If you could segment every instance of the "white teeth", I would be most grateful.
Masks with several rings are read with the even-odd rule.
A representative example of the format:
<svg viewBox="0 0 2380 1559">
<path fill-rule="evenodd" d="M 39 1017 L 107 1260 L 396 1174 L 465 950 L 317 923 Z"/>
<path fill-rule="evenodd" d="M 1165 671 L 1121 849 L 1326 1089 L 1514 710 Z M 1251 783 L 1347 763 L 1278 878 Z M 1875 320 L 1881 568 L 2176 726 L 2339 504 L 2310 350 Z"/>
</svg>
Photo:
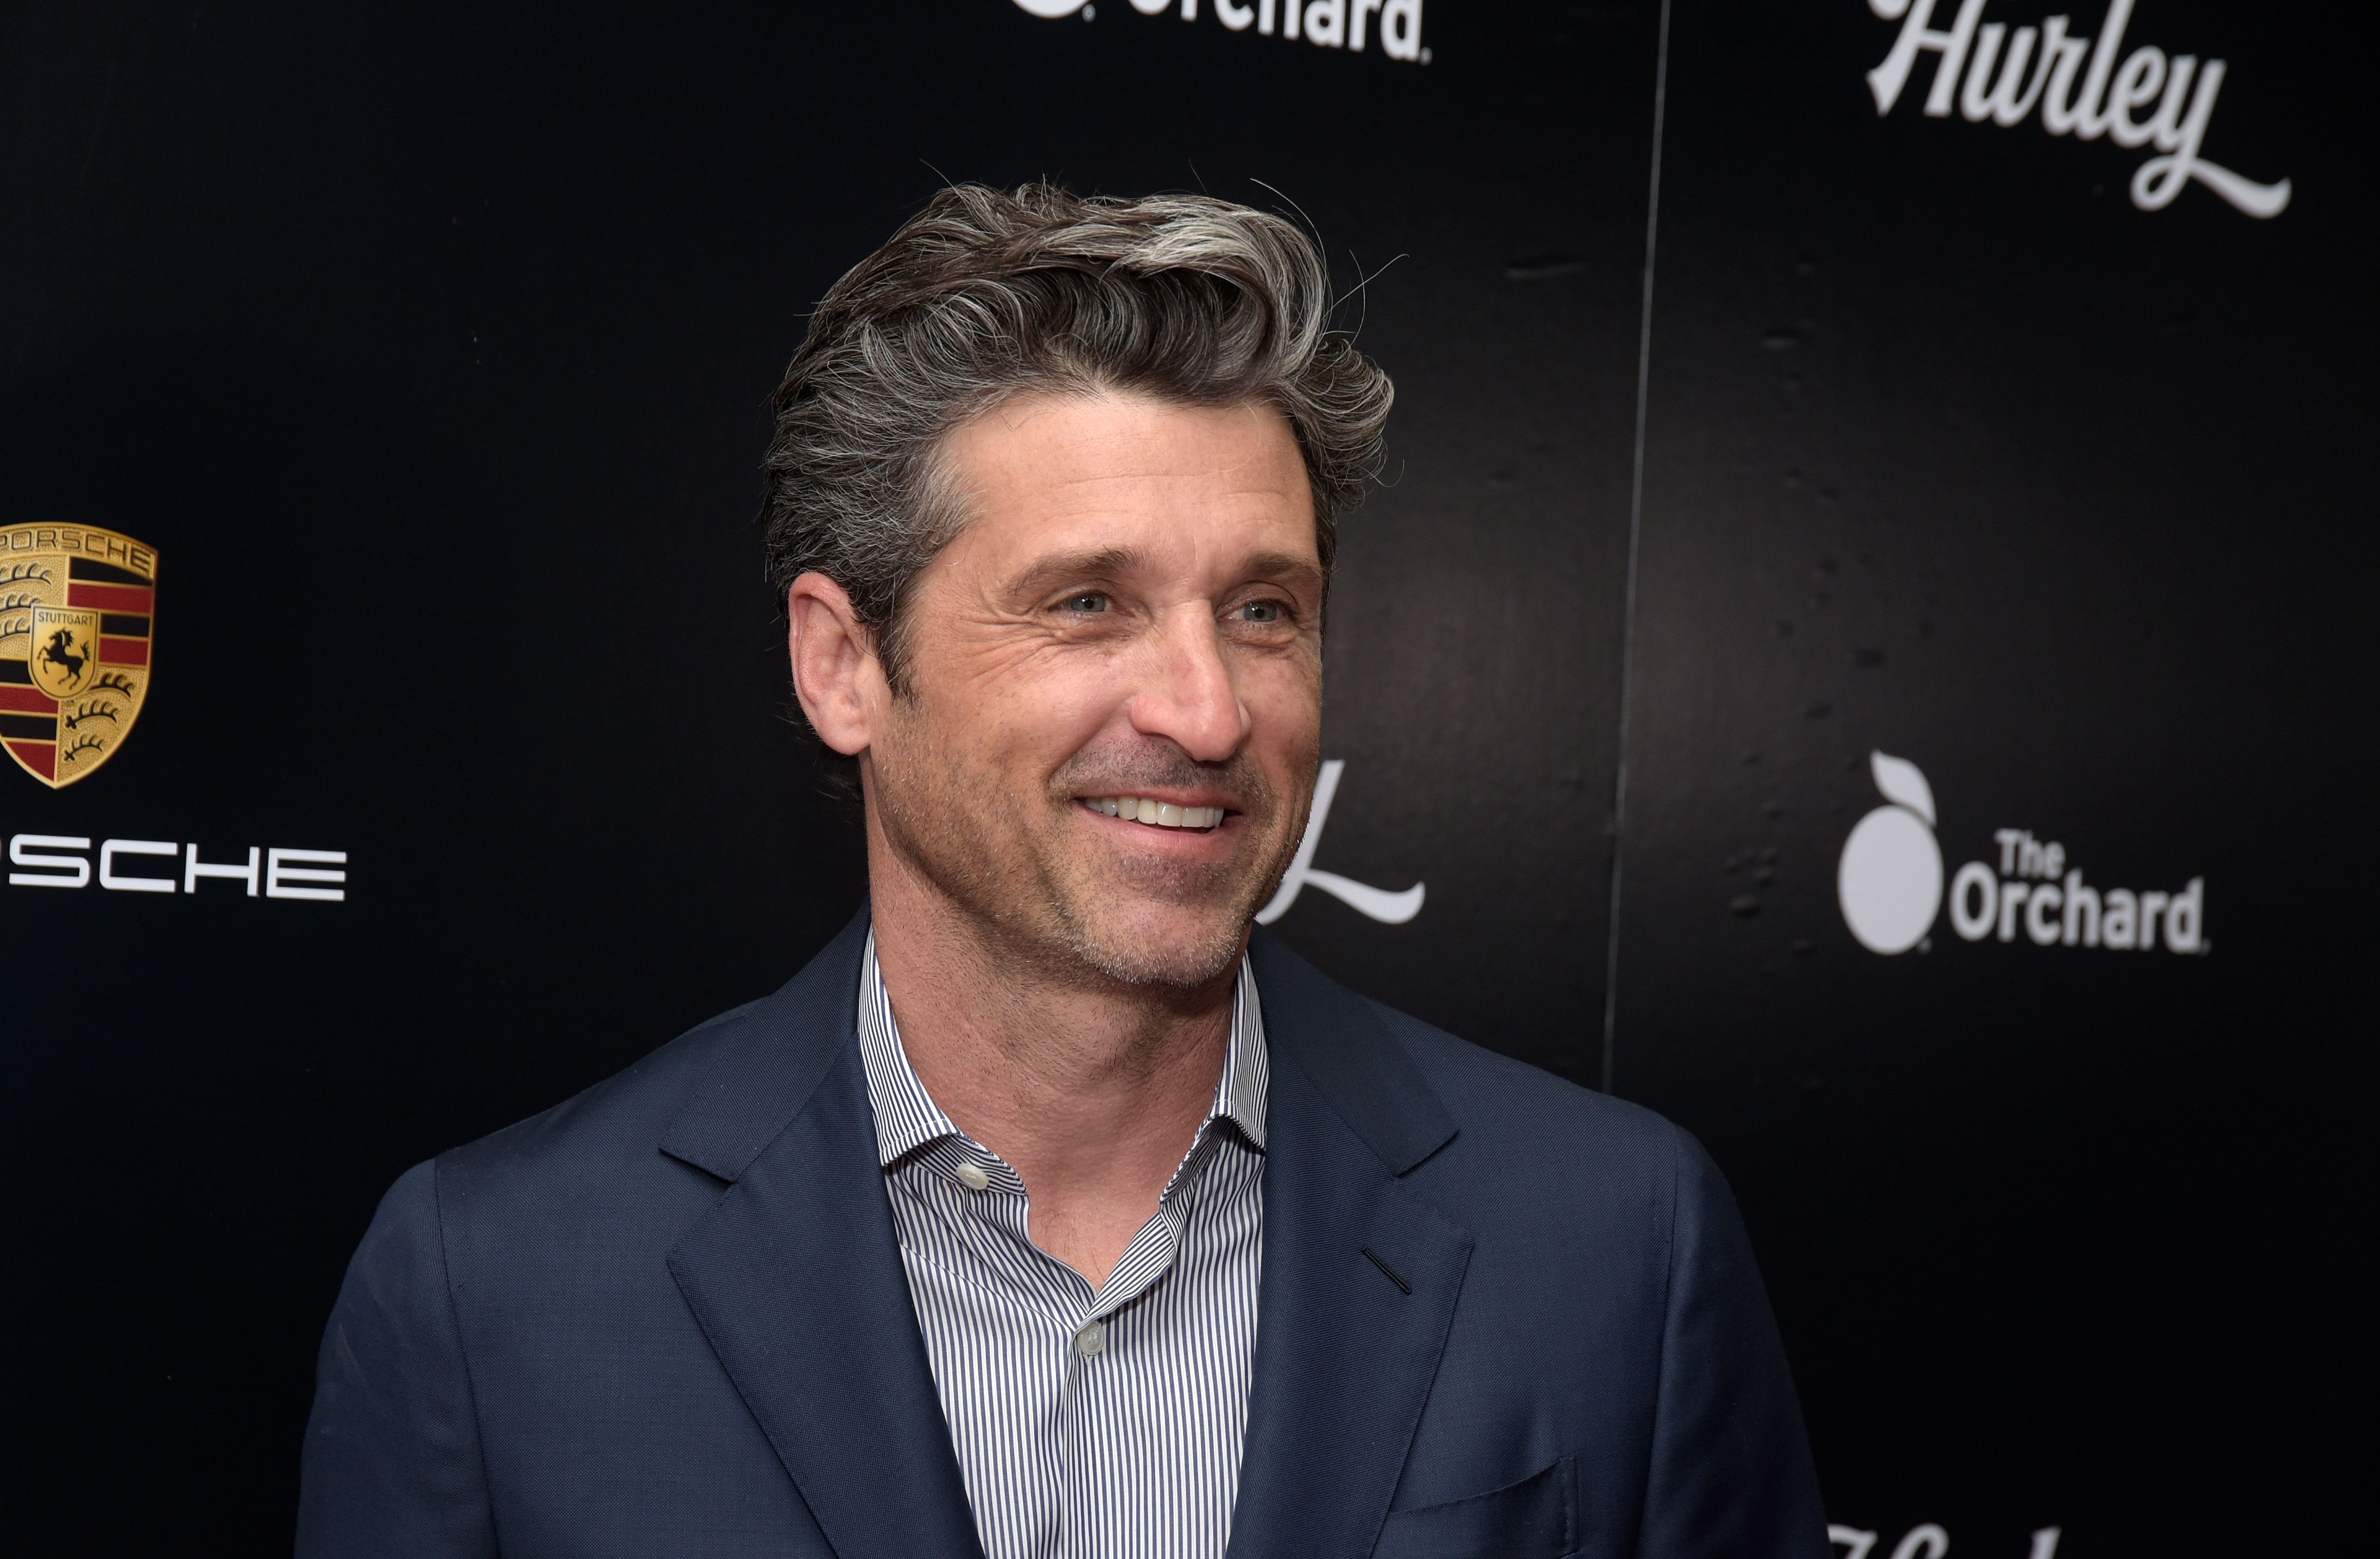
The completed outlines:
<svg viewBox="0 0 2380 1559">
<path fill-rule="evenodd" d="M 1219 827 L 1225 815 L 1224 808 L 1192 806 L 1160 803 L 1146 798 L 1124 796 L 1088 799 L 1085 804 L 1104 815 L 1161 828 L 1200 830 Z"/>
</svg>

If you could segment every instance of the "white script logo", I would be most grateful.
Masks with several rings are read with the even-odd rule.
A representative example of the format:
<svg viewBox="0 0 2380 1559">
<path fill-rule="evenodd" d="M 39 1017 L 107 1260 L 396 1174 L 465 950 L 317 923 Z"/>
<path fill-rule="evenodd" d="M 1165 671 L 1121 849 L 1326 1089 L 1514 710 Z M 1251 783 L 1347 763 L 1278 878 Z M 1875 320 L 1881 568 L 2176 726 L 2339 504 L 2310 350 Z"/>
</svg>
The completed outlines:
<svg viewBox="0 0 2380 1559">
<path fill-rule="evenodd" d="M 1306 41 L 1318 46 L 1364 52 L 1375 16 L 1380 51 L 1392 59 L 1429 63 L 1430 54 L 1421 44 L 1423 0 L 1211 0 L 1215 17 L 1230 30 L 1244 31 L 1253 26 L 1260 35 Z M 1043 19 L 1059 19 L 1080 13 L 1088 20 L 1097 11 L 1087 0 L 1014 0 L 1019 8 Z M 1135 10 L 1152 18 L 1176 6 L 1182 21 L 1196 21 L 1199 0 L 1130 0 Z"/>
<path fill-rule="evenodd" d="M 1885 61 L 1865 74 L 1880 116 L 1889 114 L 1907 85 L 1920 52 L 1939 55 L 1922 112 L 1928 116 L 1948 118 L 1955 103 L 1963 119 L 2013 127 L 2038 109 L 2047 133 L 2087 140 L 2105 135 L 2121 148 L 2154 146 L 2159 154 L 2140 164 L 2131 183 L 2131 199 L 2140 210 L 2157 211 L 2171 203 L 2188 181 L 2195 178 L 2241 211 L 2263 219 L 2279 214 L 2290 202 L 2290 181 L 2261 185 L 2198 156 L 2228 66 L 2143 45 L 2115 64 L 2136 0 L 2112 0 L 2096 40 L 2069 36 L 2065 15 L 2009 31 L 2001 22 L 1979 23 L 1988 0 L 1960 0 L 1956 18 L 1946 30 L 1930 26 L 1940 0 L 1866 0 L 1876 17 L 1903 24 Z"/>
<path fill-rule="evenodd" d="M 1948 1531 L 1938 1524 L 1925 1523 L 1910 1529 L 1891 1552 L 1891 1559 L 1943 1559 L 1950 1548 Z M 1848 1550 L 1843 1559 L 1867 1559 L 1878 1541 L 1878 1533 L 1840 1525 L 1828 1526 L 1829 1542 Z M 2034 1531 L 2029 1559 L 2055 1559 L 2062 1529 L 2053 1527 Z"/>
<path fill-rule="evenodd" d="M 1344 766 L 1343 760 L 1327 760 L 1321 765 L 1308 824 L 1292 864 L 1272 900 L 1255 917 L 1257 924 L 1269 925 L 1288 912 L 1305 886 L 1311 886 L 1341 900 L 1369 918 L 1392 925 L 1409 922 L 1421 911 L 1427 886 L 1419 883 L 1402 892 L 1390 892 L 1311 866 Z"/>
<path fill-rule="evenodd" d="M 2061 842 L 2041 840 L 2030 830 L 2004 827 L 1993 832 L 1999 869 L 1977 859 L 1963 864 L 1950 880 L 1947 896 L 1952 928 L 1963 940 L 2013 942 L 2020 929 L 2034 944 L 2148 951 L 2161 944 L 2174 953 L 2204 953 L 2204 879 L 2193 876 L 2179 892 L 2089 886 Z M 1891 956 L 1922 945 L 1944 902 L 1943 859 L 1935 835 L 1937 823 L 1931 787 L 1914 764 L 1877 752 L 1871 753 L 1871 774 L 1888 804 L 1871 811 L 1852 829 L 1838 864 L 1838 895 L 1844 920 L 1856 939 L 1872 951 Z"/>
</svg>

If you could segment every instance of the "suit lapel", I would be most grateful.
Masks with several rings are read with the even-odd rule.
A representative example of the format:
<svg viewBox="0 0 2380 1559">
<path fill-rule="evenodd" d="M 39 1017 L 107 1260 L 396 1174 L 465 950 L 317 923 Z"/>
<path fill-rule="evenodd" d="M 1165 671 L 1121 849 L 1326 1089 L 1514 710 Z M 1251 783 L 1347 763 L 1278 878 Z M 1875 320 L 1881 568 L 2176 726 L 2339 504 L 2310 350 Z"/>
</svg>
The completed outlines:
<svg viewBox="0 0 2380 1559">
<path fill-rule="evenodd" d="M 751 1010 L 723 1041 L 709 1081 L 663 1138 L 662 1150 L 730 1183 L 720 1202 L 674 1249 L 668 1264 L 699 1324 L 841 1559 L 904 1559 L 982 1553 L 916 1323 L 884 1192 L 855 1029 L 864 914 L 783 990 Z M 1235 1559 L 1368 1554 L 1384 1519 L 1439 1360 L 1472 1248 L 1472 1238 L 1409 1191 L 1398 1178 L 1451 1139 L 1455 1126 L 1402 1048 L 1367 1006 L 1263 935 L 1252 946 L 1270 1054 L 1263 1273 L 1248 1425 L 1230 1552 Z"/>
<path fill-rule="evenodd" d="M 1264 1250 L 1249 1420 L 1230 1550 L 1234 1559 L 1295 1553 L 1305 1559 L 1368 1554 L 1385 1517 L 1438 1367 L 1474 1241 L 1411 1192 L 1398 1178 L 1445 1143 L 1455 1126 L 1397 1043 L 1366 1003 L 1327 980 L 1267 936 L 1252 946 L 1272 1067 L 1268 1103 Z"/>
<path fill-rule="evenodd" d="M 856 1032 L 856 987 L 866 914 L 782 992 L 757 1007 L 725 1043 L 706 1087 L 672 1126 L 662 1150 L 732 1183 L 719 1203 L 672 1251 L 668 1266 L 710 1344 L 841 1559 L 914 1559 L 917 1555 L 976 1555 L 981 1551 L 916 1322 L 887 1205 Z"/>
</svg>

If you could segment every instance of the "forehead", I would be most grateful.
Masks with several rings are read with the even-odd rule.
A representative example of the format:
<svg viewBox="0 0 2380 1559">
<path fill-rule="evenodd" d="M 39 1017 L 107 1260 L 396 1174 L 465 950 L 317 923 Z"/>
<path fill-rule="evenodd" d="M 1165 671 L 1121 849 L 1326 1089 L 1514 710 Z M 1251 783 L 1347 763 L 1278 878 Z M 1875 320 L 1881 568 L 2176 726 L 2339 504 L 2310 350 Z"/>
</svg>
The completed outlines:
<svg viewBox="0 0 2380 1559">
<path fill-rule="evenodd" d="M 1301 453 L 1287 418 L 1271 405 L 1188 406 L 1125 393 L 1040 394 L 1014 397 L 953 430 L 943 448 L 947 468 L 966 497 L 973 516 L 960 542 L 983 560 L 1118 540 L 1120 532 L 1154 530 L 1201 551 L 1232 550 L 1236 545 L 1315 553 L 1313 496 Z"/>
</svg>

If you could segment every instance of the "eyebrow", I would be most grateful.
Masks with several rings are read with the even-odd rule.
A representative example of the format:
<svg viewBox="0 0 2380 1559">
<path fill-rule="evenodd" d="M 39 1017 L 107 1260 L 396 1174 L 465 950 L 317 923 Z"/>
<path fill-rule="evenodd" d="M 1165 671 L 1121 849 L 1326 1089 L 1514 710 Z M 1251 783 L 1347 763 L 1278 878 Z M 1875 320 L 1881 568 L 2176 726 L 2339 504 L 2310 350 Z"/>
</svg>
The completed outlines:
<svg viewBox="0 0 2380 1559">
<path fill-rule="evenodd" d="M 1038 595 L 1064 582 L 1094 578 L 1117 578 L 1148 565 L 1148 556 L 1141 548 L 1112 547 L 1051 556 L 1037 561 L 1011 580 L 1009 589 L 1017 596 Z M 1246 577 L 1319 588 L 1325 575 L 1313 561 L 1287 552 L 1259 552 L 1248 558 L 1245 567 Z"/>
</svg>

